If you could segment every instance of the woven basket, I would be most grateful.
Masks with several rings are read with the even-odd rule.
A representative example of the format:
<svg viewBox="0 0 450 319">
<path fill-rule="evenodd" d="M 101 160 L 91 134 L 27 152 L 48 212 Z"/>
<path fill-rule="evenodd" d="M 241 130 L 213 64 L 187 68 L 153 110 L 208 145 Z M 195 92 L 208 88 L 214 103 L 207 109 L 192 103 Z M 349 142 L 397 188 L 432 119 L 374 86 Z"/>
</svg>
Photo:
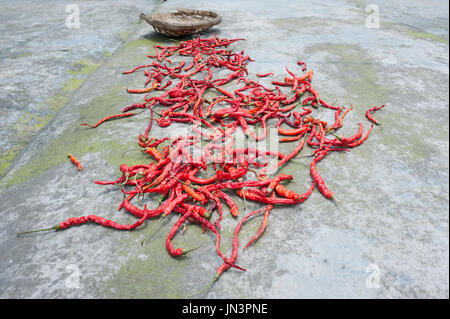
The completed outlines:
<svg viewBox="0 0 450 319">
<path fill-rule="evenodd" d="M 140 15 L 140 19 L 144 20 L 150 24 L 158 32 L 170 36 L 183 36 L 198 33 L 210 28 L 215 25 L 221 23 L 221 17 L 215 12 L 198 10 L 177 8 L 177 12 L 163 13 L 157 13 L 151 16 L 141 13 Z"/>
</svg>

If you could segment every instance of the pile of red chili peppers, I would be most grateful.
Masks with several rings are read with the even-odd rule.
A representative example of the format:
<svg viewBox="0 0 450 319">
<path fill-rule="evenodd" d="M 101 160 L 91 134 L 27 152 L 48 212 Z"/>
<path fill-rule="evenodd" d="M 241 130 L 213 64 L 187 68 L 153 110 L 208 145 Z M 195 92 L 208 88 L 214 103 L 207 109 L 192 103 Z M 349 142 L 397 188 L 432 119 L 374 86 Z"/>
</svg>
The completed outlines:
<svg viewBox="0 0 450 319">
<path fill-rule="evenodd" d="M 174 257 L 186 254 L 193 249 L 174 248 L 172 241 L 175 234 L 187 221 L 201 225 L 204 232 L 208 230 L 215 234 L 217 253 L 222 262 L 215 275 L 213 283 L 230 267 L 246 270 L 236 265 L 239 245 L 238 234 L 243 224 L 254 215 L 263 214 L 263 219 L 257 232 L 243 248 L 248 247 L 261 237 L 267 226 L 270 213 L 275 205 L 296 205 L 305 201 L 316 188 L 328 199 L 334 199 L 334 193 L 327 188 L 325 181 L 316 168 L 317 164 L 332 152 L 347 152 L 363 143 L 368 137 L 376 121 L 372 114 L 384 106 L 370 108 L 366 113 L 367 119 L 373 123 L 364 134 L 364 126 L 360 123 L 356 133 L 348 137 L 335 134 L 343 125 L 344 118 L 352 108 L 332 105 L 324 101 L 312 86 L 313 70 L 307 71 L 306 62 L 296 61 L 302 70 L 294 72 L 286 68 L 287 76 L 281 81 L 272 80 L 270 88 L 248 77 L 247 64 L 253 60 L 243 52 L 237 52 L 228 48 L 234 43 L 243 39 L 212 38 L 196 38 L 171 46 L 154 45 L 155 54 L 147 57 L 153 59 L 152 63 L 138 66 L 122 73 L 131 74 L 141 69 L 146 79 L 143 89 L 128 89 L 128 93 L 145 94 L 143 102 L 125 107 L 120 114 L 112 115 L 100 120 L 94 125 L 80 124 L 95 127 L 109 120 L 133 116 L 136 110 L 149 110 L 149 121 L 143 133 L 137 138 L 141 149 L 153 159 L 145 164 L 129 166 L 123 163 L 120 167 L 121 174 L 115 181 L 95 181 L 101 185 L 119 185 L 125 197 L 119 207 L 132 214 L 138 219 L 134 224 L 124 225 L 93 215 L 71 218 L 48 229 L 60 230 L 90 221 L 104 226 L 122 230 L 131 230 L 140 226 L 148 219 L 159 217 L 163 219 L 173 212 L 181 217 L 176 221 L 166 239 L 166 250 Z M 311 179 L 302 195 L 281 184 L 294 178 L 290 175 L 272 173 L 293 159 L 305 148 L 305 144 L 314 151 L 308 154 L 312 159 L 309 165 Z M 224 216 L 226 204 L 231 215 L 238 218 L 240 212 L 230 193 L 234 193 L 246 200 L 264 204 L 261 208 L 246 215 L 238 223 L 234 232 L 231 256 L 227 257 L 221 250 L 221 222 Z M 276 127 L 282 143 L 291 142 L 294 146 L 289 154 L 273 151 L 235 145 L 234 133 L 241 130 L 249 140 L 262 141 L 268 136 L 268 120 L 276 120 Z M 153 120 L 161 127 L 167 127 L 174 123 L 189 123 L 193 133 L 175 137 L 154 137 L 150 135 Z M 140 205 L 145 195 L 159 194 L 159 207 L 152 209 Z M 334 112 L 334 124 L 313 116 L 313 111 L 318 108 Z M 276 159 L 276 164 L 269 166 L 269 158 Z M 256 76 L 263 77 L 273 76 L 272 72 Z M 215 78 L 215 73 L 227 74 L 220 78 Z M 263 129 L 260 134 L 255 133 L 258 125 Z M 198 156 L 193 155 L 192 149 L 200 150 Z M 178 57 L 182 61 L 172 62 L 172 58 Z M 155 111 L 156 106 L 163 108 L 159 113 Z M 208 98 L 206 92 L 216 96 Z M 136 196 L 138 205 L 132 203 Z M 224 89 L 225 84 L 233 89 Z"/>
</svg>

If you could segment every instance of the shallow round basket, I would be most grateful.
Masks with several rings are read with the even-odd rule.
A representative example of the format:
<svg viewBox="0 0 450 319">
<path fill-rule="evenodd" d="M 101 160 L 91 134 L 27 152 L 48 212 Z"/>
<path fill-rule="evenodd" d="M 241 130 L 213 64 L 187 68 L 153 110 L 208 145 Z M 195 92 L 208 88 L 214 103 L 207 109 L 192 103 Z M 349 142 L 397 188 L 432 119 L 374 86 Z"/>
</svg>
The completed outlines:
<svg viewBox="0 0 450 319">
<path fill-rule="evenodd" d="M 221 17 L 216 13 L 209 11 L 177 8 L 177 12 L 161 13 L 157 13 L 151 16 L 140 13 L 140 19 L 144 20 L 150 24 L 158 32 L 170 36 L 183 36 L 198 33 L 210 28 L 215 25 L 219 24 L 221 21 Z"/>
</svg>

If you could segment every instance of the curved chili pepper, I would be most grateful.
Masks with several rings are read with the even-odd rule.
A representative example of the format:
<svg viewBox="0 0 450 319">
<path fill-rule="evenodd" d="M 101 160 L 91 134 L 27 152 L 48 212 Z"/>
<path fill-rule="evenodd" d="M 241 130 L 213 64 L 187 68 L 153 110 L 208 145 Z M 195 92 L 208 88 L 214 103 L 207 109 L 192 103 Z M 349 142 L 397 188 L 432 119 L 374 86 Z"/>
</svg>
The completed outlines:
<svg viewBox="0 0 450 319">
<path fill-rule="evenodd" d="M 314 181 L 313 181 L 311 186 L 306 193 L 302 194 L 299 194 L 293 191 L 288 189 L 282 185 L 281 184 L 277 184 L 275 188 L 276 193 L 281 196 L 286 198 L 295 200 L 296 202 L 301 203 L 305 201 L 310 195 L 314 189 L 315 185 Z"/>
<path fill-rule="evenodd" d="M 260 74 L 256 74 L 256 76 L 261 77 L 265 77 L 270 76 L 275 74 L 272 72 L 268 72 L 270 73 Z"/>
<path fill-rule="evenodd" d="M 302 70 L 303 72 L 306 71 L 307 67 L 307 64 L 305 62 L 301 61 L 297 61 L 297 64 L 300 66 L 302 66 Z"/>
<path fill-rule="evenodd" d="M 236 260 L 238 256 L 238 252 L 239 242 L 238 237 L 240 230 L 242 226 L 248 219 L 254 215 L 259 213 L 265 209 L 263 208 L 258 210 L 257 210 L 250 213 L 241 220 L 237 225 L 234 232 L 233 237 L 233 247 L 231 256 L 229 259 L 229 261 L 234 263 Z M 206 292 L 220 277 L 223 273 L 231 267 L 232 266 L 228 263 L 223 263 L 217 270 L 213 278 L 212 282 L 205 287 L 198 295 L 200 295 Z"/>
<path fill-rule="evenodd" d="M 268 197 L 264 197 L 257 194 L 248 190 L 241 190 L 243 189 L 236 191 L 239 196 L 251 201 L 267 204 L 277 204 L 290 205 L 294 205 L 298 203 L 298 201 L 292 199 L 286 198 L 282 198 L 274 197 L 276 198 Z"/>
<path fill-rule="evenodd" d="M 232 216 L 236 217 L 239 215 L 239 211 L 237 206 L 231 197 L 227 194 L 219 190 L 214 193 L 218 196 L 218 197 L 222 199 L 226 202 L 230 209 L 230 212 Z"/>
<path fill-rule="evenodd" d="M 269 216 L 272 209 L 275 206 L 270 204 L 265 207 L 264 212 L 263 219 L 258 229 L 256 234 L 252 236 L 245 246 L 244 245 L 243 249 L 246 249 L 260 238 L 265 231 L 266 227 L 267 228 Z"/>
<path fill-rule="evenodd" d="M 378 125 L 382 125 L 372 116 L 372 113 L 381 109 L 386 105 L 383 105 L 379 107 L 375 106 L 371 108 L 366 111 L 366 116 L 368 120 L 374 124 Z"/>
<path fill-rule="evenodd" d="M 80 225 L 86 223 L 90 221 L 101 225 L 105 227 L 110 227 L 119 230 L 131 230 L 136 228 L 140 226 L 149 216 L 147 213 L 146 215 L 142 216 L 138 221 L 132 224 L 125 224 L 127 225 L 117 223 L 111 220 L 106 219 L 102 217 L 94 215 L 90 215 L 79 217 L 72 217 L 63 222 L 60 223 L 49 228 L 29 231 L 17 233 L 19 235 L 21 235 L 35 232 L 55 230 L 61 230 L 66 229 L 72 226 Z"/>
<path fill-rule="evenodd" d="M 122 72 L 124 73 L 122 74 L 129 74 L 133 73 L 137 70 L 145 67 L 149 67 L 153 65 L 154 64 L 151 64 L 147 65 L 141 65 L 134 68 L 130 70 Z"/>
<path fill-rule="evenodd" d="M 291 136 L 293 136 L 304 133 L 309 130 L 309 126 L 305 125 L 307 126 L 303 126 L 297 129 L 284 129 L 280 127 L 278 129 L 278 133 L 282 135 Z"/>
<path fill-rule="evenodd" d="M 159 86 L 159 84 L 156 80 L 155 83 L 154 81 L 152 85 L 153 86 L 142 89 L 127 89 L 127 92 L 130 93 L 147 93 L 155 89 Z"/>
<path fill-rule="evenodd" d="M 317 173 L 316 166 L 317 162 L 318 162 L 326 155 L 328 151 L 331 146 L 331 144 L 329 144 L 321 154 L 316 156 L 313 160 L 310 165 L 310 172 L 321 193 L 327 198 L 329 199 L 333 199 L 333 195 L 334 195 L 326 186 L 324 180 L 318 172 Z"/>
<path fill-rule="evenodd" d="M 370 134 L 372 129 L 373 129 L 373 123 L 367 132 L 365 136 L 360 139 L 344 146 L 348 147 L 355 147 L 360 145 L 367 139 Z"/>
<path fill-rule="evenodd" d="M 67 156 L 70 160 L 71 162 L 75 164 L 78 170 L 79 171 L 83 170 L 83 168 L 81 164 L 78 159 L 73 156 L 73 155 L 69 153 Z"/>
<path fill-rule="evenodd" d="M 342 108 L 338 106 L 334 106 L 329 104 L 323 100 L 322 99 L 318 99 L 319 103 L 323 106 L 333 110 L 339 110 Z"/>
<path fill-rule="evenodd" d="M 190 184 L 190 181 L 186 181 L 186 183 L 181 185 L 183 186 L 182 187 L 186 193 L 187 193 L 194 199 L 198 201 L 203 203 L 206 199 L 204 195 L 201 193 L 194 191 L 196 190 L 185 184 L 188 184 Z"/>
<path fill-rule="evenodd" d="M 95 128 L 106 121 L 113 119 L 121 118 L 125 117 L 129 117 L 137 114 L 135 113 L 120 113 L 122 114 L 111 115 L 100 120 L 95 124 L 94 125 L 90 125 L 86 123 L 82 123 L 79 125 L 83 125 L 88 126 L 92 128 Z"/>
<path fill-rule="evenodd" d="M 154 147 L 148 147 L 145 149 L 145 153 L 146 153 L 153 157 L 158 161 L 162 159 L 162 154 Z"/>
<path fill-rule="evenodd" d="M 168 235 L 166 239 L 166 248 L 170 255 L 174 257 L 177 257 L 182 255 L 186 255 L 186 254 L 195 250 L 199 248 L 199 247 L 191 249 L 186 249 L 180 248 L 174 249 L 174 248 L 171 241 L 173 237 L 181 225 L 192 215 L 192 211 L 188 209 L 187 213 L 181 216 L 173 226 Z"/>
</svg>

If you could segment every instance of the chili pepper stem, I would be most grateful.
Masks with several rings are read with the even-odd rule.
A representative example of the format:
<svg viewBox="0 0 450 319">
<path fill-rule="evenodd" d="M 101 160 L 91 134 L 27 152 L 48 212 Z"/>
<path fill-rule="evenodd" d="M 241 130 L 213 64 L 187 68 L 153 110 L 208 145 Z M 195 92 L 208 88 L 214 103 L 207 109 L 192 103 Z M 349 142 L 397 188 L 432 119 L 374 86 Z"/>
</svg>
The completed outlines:
<svg viewBox="0 0 450 319">
<path fill-rule="evenodd" d="M 309 167 L 309 165 L 302 163 L 293 159 L 289 160 L 294 163 L 305 167 Z"/>
<path fill-rule="evenodd" d="M 158 201 L 158 205 L 162 205 L 161 204 L 166 197 L 166 194 L 161 194 L 159 197 Z"/>
<path fill-rule="evenodd" d="M 203 295 L 213 286 L 215 282 L 219 279 L 220 275 L 219 273 L 216 273 L 212 281 L 199 292 L 193 295 L 189 296 L 191 298 L 195 297 L 199 297 Z"/>
<path fill-rule="evenodd" d="M 151 234 L 151 237 L 150 235 L 146 241 L 145 239 L 141 241 L 141 246 L 145 246 L 144 245 L 147 240 L 149 240 L 154 237 L 163 226 L 163 222 L 165 221 L 166 216 L 164 215 L 162 215 L 159 220 L 157 227 L 157 228 L 154 233 Z"/>
<path fill-rule="evenodd" d="M 173 178 L 174 178 L 179 182 L 194 189 L 198 189 L 198 187 L 194 185 L 188 184 L 180 180 L 170 171 L 169 173 L 171 174 Z"/>
<path fill-rule="evenodd" d="M 339 200 L 333 195 L 331 199 L 334 201 L 338 204 L 342 204 L 343 203 Z"/>
<path fill-rule="evenodd" d="M 182 255 L 185 255 L 202 247 L 202 245 L 198 245 L 200 246 L 190 249 L 183 249 L 182 251 Z"/>
<path fill-rule="evenodd" d="M 154 114 L 158 116 L 158 117 L 162 117 L 162 115 L 154 110 L 152 110 Z"/>
<path fill-rule="evenodd" d="M 54 226 L 49 228 L 33 230 L 29 231 L 21 232 L 17 233 L 18 236 L 21 235 L 37 232 L 45 231 L 58 230 L 60 229 L 60 225 L 58 224 Z"/>
<path fill-rule="evenodd" d="M 342 140 L 341 137 L 337 136 L 335 133 L 331 132 L 328 133 L 332 135 L 335 137 L 340 141 Z"/>
</svg>

